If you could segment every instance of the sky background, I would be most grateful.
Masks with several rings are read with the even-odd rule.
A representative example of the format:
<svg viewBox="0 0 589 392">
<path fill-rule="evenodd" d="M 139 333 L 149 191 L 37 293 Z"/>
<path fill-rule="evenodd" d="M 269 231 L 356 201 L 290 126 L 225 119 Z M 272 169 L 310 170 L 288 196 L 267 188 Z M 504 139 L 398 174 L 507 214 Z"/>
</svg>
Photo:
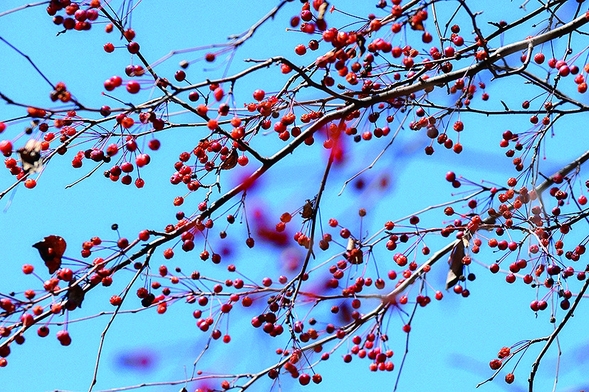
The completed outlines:
<svg viewBox="0 0 589 392">
<path fill-rule="evenodd" d="M 41 276 L 47 277 L 37 251 L 30 246 L 50 234 L 62 235 L 68 242 L 67 256 L 78 258 L 81 243 L 93 236 L 116 240 L 110 224 L 118 223 L 121 235 L 132 238 L 144 228 L 161 229 L 173 220 L 176 209 L 170 201 L 182 191 L 168 184 L 175 158 L 180 151 L 191 150 L 202 134 L 180 129 L 158 135 L 163 147 L 152 155 L 152 163 L 141 173 L 147 185 L 141 190 L 105 180 L 100 171 L 70 189 L 63 189 L 91 170 L 87 161 L 83 169 L 73 170 L 70 165 L 75 148 L 62 159 L 51 161 L 34 191 L 20 187 L 1 201 L 0 234 L 1 292 L 39 287 L 41 282 L 20 272 L 23 263 L 33 263 Z M 360 232 L 357 209 L 367 207 L 368 215 L 362 223 L 362 231 L 380 227 L 385 220 L 406 216 L 424 207 L 452 199 L 454 190 L 443 178 L 449 169 L 477 183 L 483 179 L 502 184 L 514 171 L 498 146 L 503 129 L 525 130 L 530 127 L 525 117 L 464 118 L 466 129 L 461 136 L 464 152 L 458 155 L 440 148 L 432 158 L 422 153 L 427 141 L 424 135 L 404 130 L 375 168 L 361 177 L 369 186 L 360 191 L 350 186 L 338 197 L 342 182 L 370 163 L 385 144 L 381 141 L 352 145 L 348 163 L 336 168 L 321 211 L 323 217 L 337 216 L 341 223 Z M 528 305 L 537 295 L 529 286 L 506 284 L 502 274 L 492 275 L 481 266 L 472 267 L 479 278 L 468 286 L 472 294 L 467 300 L 447 292 L 444 299 L 416 313 L 407 353 L 398 391 L 438 390 L 469 391 L 492 374 L 488 364 L 502 346 L 549 334 L 552 328 L 547 314 L 534 315 Z M 181 380 L 192 371 L 192 362 L 208 338 L 196 328 L 191 306 L 179 303 L 157 316 L 154 309 L 117 317 L 106 338 L 96 391 L 147 382 Z M 103 81 L 114 75 L 122 75 L 130 56 L 124 48 L 107 55 L 101 48 L 108 41 L 121 45 L 116 35 L 107 36 L 99 23 L 88 32 L 71 32 L 56 36 L 57 31 L 41 5 L 0 17 L 0 36 L 30 57 L 53 83 L 63 80 L 79 101 L 89 105 L 117 104 L 101 95 Z M 224 42 L 228 35 L 242 32 L 274 6 L 277 1 L 206 3 L 139 1 L 131 21 L 144 56 L 152 62 L 174 50 Z M 0 391 L 88 390 L 100 337 L 109 316 L 104 316 L 68 325 L 74 343 L 62 348 L 53 336 L 60 328 L 52 324 L 50 337 L 42 340 L 30 329 L 24 345 L 13 348 L 8 367 L 0 370 Z M 275 223 L 282 212 L 293 210 L 316 192 L 326 155 L 316 146 L 294 154 L 265 176 L 248 197 L 248 212 L 260 211 Z M 583 302 L 559 342 L 563 355 L 558 365 L 554 346 L 543 362 L 536 382 L 538 391 L 552 391 L 555 368 L 559 366 L 558 391 L 576 391 L 589 387 L 586 327 L 588 306 Z M 218 372 L 255 371 L 274 361 L 276 342 L 260 338 L 251 339 L 250 313 L 237 313 L 229 318 L 229 329 L 234 341 L 217 354 L 214 345 L 207 354 L 210 369 Z M 295 59 L 292 48 L 310 38 L 298 32 L 284 33 L 290 18 L 300 10 L 298 1 L 284 7 L 275 19 L 262 26 L 254 38 L 242 45 L 228 69 L 229 74 L 244 68 L 243 58 L 263 59 L 281 53 Z M 0 42 L 0 92 L 19 102 L 48 106 L 50 88 L 23 57 Z M 342 349 L 315 369 L 323 375 L 322 390 L 392 390 L 398 373 L 368 372 L 369 362 L 355 358 L 349 365 L 341 362 Z M 556 133 L 546 141 L 542 171 L 549 175 L 588 148 L 579 119 L 561 123 Z M 242 244 L 233 246 L 227 262 L 258 263 L 247 272 L 253 276 L 272 271 L 273 279 L 286 271 L 276 263 L 288 256 L 284 250 L 261 246 L 252 256 Z M 111 309 L 108 299 L 125 285 L 124 279 L 115 280 L 113 287 L 95 289 L 80 309 L 69 315 L 70 321 Z M 541 346 L 532 346 L 518 368 L 514 385 L 507 387 L 500 377 L 478 389 L 484 392 L 527 390 L 527 370 Z M 268 70 L 239 82 L 235 100 L 241 104 L 257 87 L 276 92 L 282 83 Z M 490 97 L 500 96 L 514 107 L 530 97 L 526 86 L 487 82 Z M 399 367 L 405 346 L 401 317 L 395 313 L 387 320 L 395 365 Z M 197 62 L 188 69 L 191 83 L 222 73 L 226 66 Z M 178 249 L 178 257 L 168 264 L 213 271 L 210 264 L 201 263 L 196 252 L 185 254 Z M 172 78 L 180 60 L 202 58 L 202 51 L 173 57 L 158 66 L 157 73 Z M 506 6 L 484 11 L 488 20 L 515 19 L 522 10 L 506 11 L 511 2 L 504 1 Z M 441 261 L 427 279 L 434 288 L 443 289 L 447 270 Z M 372 3 L 360 11 L 349 1 L 333 3 L 361 16 L 376 11 Z M 0 120 L 22 116 L 22 109 L 0 104 Z M 28 121 L 13 122 L 1 137 L 15 139 Z M 22 5 L 21 1 L 6 0 L 0 4 L 0 13 Z M 5 169 L 0 172 L 1 188 L 7 188 L 14 180 Z M 281 378 L 284 391 L 302 388 L 286 376 Z M 200 199 L 192 196 L 183 207 L 186 212 L 194 210 Z M 157 387 L 152 390 L 178 391 L 183 385 Z M 383 190 L 374 185 L 384 177 L 391 184 Z M 446 242 L 432 239 L 428 244 L 433 251 Z M 486 253 L 479 262 L 490 265 L 494 256 Z M 251 390 L 269 390 L 267 379 Z M 244 169 L 228 182 L 232 184 L 250 169 Z M 269 141 L 259 147 L 270 151 L 276 146 Z M 378 259 L 389 264 L 391 254 L 381 254 Z M 175 121 L 190 121 L 187 115 L 176 115 Z M 120 91 L 113 95 L 128 100 L 130 95 Z M 313 60 L 313 54 L 297 61 L 305 64 Z M 139 99 L 150 98 L 150 90 L 140 93 Z M 163 262 L 160 252 L 153 262 L 156 266 Z M 535 32 L 521 30 L 522 37 Z M 234 229 L 236 239 L 243 227 Z"/>
</svg>

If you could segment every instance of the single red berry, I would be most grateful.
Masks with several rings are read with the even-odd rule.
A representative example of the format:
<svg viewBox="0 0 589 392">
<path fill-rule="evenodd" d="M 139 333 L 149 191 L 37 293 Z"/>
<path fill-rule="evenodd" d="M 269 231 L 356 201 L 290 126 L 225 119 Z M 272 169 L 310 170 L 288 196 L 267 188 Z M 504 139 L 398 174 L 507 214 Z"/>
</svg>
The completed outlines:
<svg viewBox="0 0 589 392">
<path fill-rule="evenodd" d="M 140 45 L 136 42 L 132 41 L 134 42 L 130 42 L 127 46 L 128 51 L 132 54 L 136 54 L 138 53 L 140 49 Z"/>
<path fill-rule="evenodd" d="M 185 71 L 181 70 L 177 70 L 174 76 L 177 81 L 183 81 L 185 79 L 186 75 Z"/>
<path fill-rule="evenodd" d="M 322 376 L 318 373 L 317 373 L 313 375 L 312 380 L 315 384 L 318 384 L 322 382 Z"/>
<path fill-rule="evenodd" d="M 34 266 L 30 264 L 24 264 L 22 268 L 23 273 L 28 275 L 29 274 L 33 273 L 34 269 Z"/>
<path fill-rule="evenodd" d="M 295 52 L 297 55 L 301 55 L 301 56 L 305 54 L 306 53 L 306 49 L 305 45 L 301 44 L 300 44 L 295 47 Z"/>
<path fill-rule="evenodd" d="M 119 306 L 122 302 L 122 298 L 121 297 L 117 295 L 113 295 L 110 299 L 110 301 L 111 305 L 115 306 Z"/>
<path fill-rule="evenodd" d="M 310 382 L 311 378 L 308 374 L 304 373 L 299 376 L 299 383 L 302 385 L 308 385 Z"/>
<path fill-rule="evenodd" d="M 113 44 L 109 42 L 104 45 L 104 51 L 108 53 L 112 53 L 115 49 L 115 48 Z"/>
<path fill-rule="evenodd" d="M 500 368 L 502 364 L 502 361 L 498 359 L 492 359 L 494 360 L 490 361 L 489 365 L 492 370 L 496 370 Z"/>
<path fill-rule="evenodd" d="M 261 101 L 263 100 L 265 96 L 265 92 L 263 90 L 259 89 L 258 89 L 253 92 L 253 98 L 257 101 Z"/>
<path fill-rule="evenodd" d="M 57 339 L 59 340 L 60 344 L 64 346 L 68 346 L 70 345 L 72 340 L 67 330 L 61 330 L 57 332 Z"/>
<path fill-rule="evenodd" d="M 126 88 L 129 93 L 134 94 L 138 93 L 140 90 L 140 84 L 136 81 L 133 80 L 128 82 Z"/>
<path fill-rule="evenodd" d="M 48 335 L 50 331 L 48 327 L 46 326 L 42 326 L 38 328 L 37 333 L 39 337 L 44 337 L 48 336 Z"/>
<path fill-rule="evenodd" d="M 37 186 L 36 180 L 30 178 L 26 180 L 24 184 L 26 188 L 31 189 Z"/>
<path fill-rule="evenodd" d="M 216 130 L 218 127 L 218 121 L 215 119 L 210 119 L 207 124 L 207 127 L 211 130 Z"/>
</svg>

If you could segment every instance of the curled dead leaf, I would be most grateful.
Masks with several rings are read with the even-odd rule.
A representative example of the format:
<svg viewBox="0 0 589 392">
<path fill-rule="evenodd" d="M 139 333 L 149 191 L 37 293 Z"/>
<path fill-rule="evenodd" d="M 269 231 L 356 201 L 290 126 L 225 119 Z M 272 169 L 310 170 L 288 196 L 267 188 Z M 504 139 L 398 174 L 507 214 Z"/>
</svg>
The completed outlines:
<svg viewBox="0 0 589 392">
<path fill-rule="evenodd" d="M 350 237 L 348 240 L 348 242 L 346 250 L 346 254 L 348 261 L 352 264 L 362 264 L 363 262 L 363 253 L 361 249 L 356 247 L 356 242 Z"/>
<path fill-rule="evenodd" d="M 301 214 L 302 218 L 306 219 L 310 219 L 312 217 L 313 213 L 313 203 L 311 200 L 307 200 L 301 212 Z"/>
<path fill-rule="evenodd" d="M 38 250 L 41 257 L 48 269 L 50 274 L 52 274 L 60 268 L 63 254 L 65 253 L 66 247 L 66 241 L 62 237 L 55 235 L 49 235 L 41 241 L 31 245 Z"/>
<path fill-rule="evenodd" d="M 464 265 L 462 261 L 465 255 L 465 247 L 468 243 L 467 240 L 465 245 L 465 240 L 461 240 L 456 243 L 449 257 L 449 261 L 450 269 L 447 276 L 446 283 L 446 289 L 448 289 L 456 284 L 460 280 L 463 278 L 463 271 Z"/>
<path fill-rule="evenodd" d="M 66 306 L 67 309 L 72 310 L 78 307 L 80 308 L 85 296 L 84 290 L 77 284 L 76 285 L 70 286 L 67 293 L 67 298 L 68 300 Z"/>
<path fill-rule="evenodd" d="M 238 154 L 236 149 L 232 149 L 230 153 L 228 154 L 226 158 L 220 166 L 221 170 L 228 170 L 233 168 L 237 165 L 238 161 Z"/>
</svg>

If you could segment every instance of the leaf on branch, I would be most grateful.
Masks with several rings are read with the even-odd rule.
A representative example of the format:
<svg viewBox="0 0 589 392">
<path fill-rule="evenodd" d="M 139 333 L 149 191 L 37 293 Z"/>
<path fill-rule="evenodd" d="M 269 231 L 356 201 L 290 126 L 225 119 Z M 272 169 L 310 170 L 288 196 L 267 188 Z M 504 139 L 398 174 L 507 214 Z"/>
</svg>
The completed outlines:
<svg viewBox="0 0 589 392">
<path fill-rule="evenodd" d="M 420 16 L 420 11 L 418 11 L 413 17 L 409 18 L 409 22 L 412 29 L 413 30 L 419 31 L 423 31 L 425 30 L 422 18 Z"/>
<path fill-rule="evenodd" d="M 18 150 L 19 155 L 22 162 L 22 167 L 25 173 L 32 173 L 39 172 L 42 168 L 42 162 L 41 151 L 42 149 L 40 141 L 33 139 L 29 139 L 26 143 L 24 147 Z"/>
<path fill-rule="evenodd" d="M 463 267 L 464 269 L 463 259 L 465 255 L 465 249 L 468 245 L 468 241 L 465 237 L 456 244 L 451 253 L 448 262 L 450 266 L 446 281 L 446 290 L 453 286 L 459 281 L 463 278 Z"/>
<path fill-rule="evenodd" d="M 313 202 L 310 200 L 306 200 L 306 202 L 302 209 L 301 214 L 302 218 L 305 219 L 309 219 L 312 217 L 313 213 Z"/>
<path fill-rule="evenodd" d="M 81 308 L 81 305 L 84 299 L 85 293 L 83 289 L 77 284 L 73 286 L 70 286 L 67 293 L 67 297 L 68 301 L 66 307 L 68 309 L 74 309 L 77 307 Z"/>
<path fill-rule="evenodd" d="M 41 241 L 31 245 L 38 250 L 41 257 L 48 269 L 50 274 L 52 274 L 60 268 L 63 254 L 65 253 L 66 247 L 66 241 L 62 237 L 54 235 L 49 235 Z"/>
<path fill-rule="evenodd" d="M 352 264 L 358 265 L 363 263 L 363 254 L 362 250 L 356 247 L 356 241 L 350 237 L 349 236 L 346 250 L 346 254 L 348 261 Z"/>
<path fill-rule="evenodd" d="M 220 167 L 223 170 L 229 170 L 233 168 L 237 165 L 238 161 L 238 154 L 236 149 L 232 149 L 230 153 L 229 154 L 223 162 Z"/>
<path fill-rule="evenodd" d="M 329 5 L 329 3 L 327 2 L 323 2 L 319 7 L 317 19 L 320 20 L 322 20 Z"/>
<path fill-rule="evenodd" d="M 363 56 L 366 51 L 365 42 L 366 44 L 366 38 L 361 35 L 357 35 L 356 40 L 357 45 L 360 50 L 360 57 Z"/>
</svg>

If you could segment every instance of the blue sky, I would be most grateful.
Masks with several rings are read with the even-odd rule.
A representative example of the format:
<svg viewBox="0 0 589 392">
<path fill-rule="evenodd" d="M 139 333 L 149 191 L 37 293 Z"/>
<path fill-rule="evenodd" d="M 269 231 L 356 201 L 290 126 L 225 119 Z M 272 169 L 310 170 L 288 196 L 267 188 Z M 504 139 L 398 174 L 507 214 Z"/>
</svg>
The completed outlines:
<svg viewBox="0 0 589 392">
<path fill-rule="evenodd" d="M 37 251 L 30 246 L 50 234 L 62 235 L 68 242 L 67 257 L 78 258 L 81 243 L 93 236 L 114 240 L 118 237 L 109 227 L 117 222 L 121 235 L 132 239 L 144 228 L 160 230 L 173 220 L 177 210 L 170 201 L 182 191 L 168 182 L 178 153 L 191 150 L 204 133 L 184 127 L 158 135 L 163 147 L 152 155 L 152 163 L 140 173 L 147 183 L 143 190 L 112 183 L 101 175 L 102 170 L 69 189 L 64 189 L 93 168 L 86 160 L 82 169 L 72 170 L 70 163 L 76 149 L 50 163 L 32 191 L 21 186 L 2 200 L 8 206 L 0 219 L 3 277 L 0 281 L 0 293 L 40 287 L 41 282 L 20 272 L 23 263 L 33 263 L 42 279 L 48 278 Z M 464 114 L 466 129 L 460 136 L 465 149 L 460 156 L 440 148 L 431 158 L 422 153 L 428 138 L 405 129 L 376 166 L 361 177 L 369 186 L 357 191 L 352 184 L 338 197 L 343 182 L 371 162 L 385 144 L 380 140 L 349 146 L 349 161 L 334 169 L 321 211 L 323 219 L 333 216 L 360 236 L 380 228 L 383 221 L 405 217 L 425 207 L 461 196 L 443 178 L 450 169 L 478 184 L 483 179 L 500 184 L 515 173 L 498 145 L 503 129 L 528 130 L 527 116 L 483 117 Z M 471 269 L 479 278 L 469 286 L 471 297 L 464 299 L 446 291 L 444 299 L 418 311 L 412 324 L 408 352 L 398 390 L 435 390 L 474 391 L 475 385 L 492 375 L 488 363 L 501 347 L 552 332 L 547 313 L 536 315 L 528 309 L 537 292 L 528 286 L 506 284 L 502 274 L 493 275 L 477 264 Z M 109 330 L 101 360 L 96 391 L 148 382 L 181 380 L 192 371 L 192 363 L 208 339 L 196 326 L 190 305 L 178 303 L 159 316 L 154 309 L 118 316 Z M 0 36 L 26 54 L 53 83 L 63 81 L 74 95 L 88 106 L 117 105 L 115 101 L 101 95 L 103 81 L 114 75 L 121 75 L 131 56 L 123 47 L 108 55 L 101 48 L 107 42 L 122 45 L 115 34 L 107 36 L 99 23 L 88 32 L 70 32 L 60 35 L 41 5 L 0 17 Z M 81 308 L 68 315 L 73 344 L 64 349 L 52 335 L 61 327 L 51 324 L 51 336 L 42 340 L 31 330 L 24 345 L 13 348 L 8 367 L 0 370 L 0 389 L 14 391 L 87 390 L 91 379 L 100 335 L 110 316 L 74 322 L 111 308 L 107 300 L 125 287 L 130 272 L 117 279 L 111 287 L 94 289 Z M 252 5 L 232 0 L 222 5 L 179 2 L 139 2 L 131 20 L 144 55 L 151 63 L 176 50 L 224 42 L 229 35 L 242 32 L 274 6 L 277 1 L 259 1 Z M 260 211 L 273 224 L 284 211 L 293 211 L 316 193 L 326 156 L 319 145 L 295 153 L 265 176 L 248 195 L 248 215 Z M 196 62 L 187 70 L 191 83 L 244 69 L 243 58 L 263 59 L 280 53 L 305 65 L 314 59 L 314 53 L 298 60 L 291 49 L 298 43 L 306 43 L 309 37 L 297 32 L 284 32 L 290 18 L 300 10 L 298 1 L 288 5 L 237 51 L 231 64 Z M 238 311 L 220 324 L 234 337 L 228 346 L 214 341 L 202 366 L 213 372 L 256 371 L 277 358 L 273 351 L 282 344 L 263 337 L 248 324 L 252 314 Z M 559 364 L 553 347 L 542 364 L 536 390 L 551 391 L 556 367 L 560 366 L 558 391 L 582 390 L 589 364 L 583 353 L 587 346 L 584 330 L 587 307 L 583 302 L 559 343 L 563 354 Z M 23 57 L 0 42 L 0 92 L 19 102 L 47 106 L 50 88 Z M 314 369 L 323 375 L 322 390 L 392 390 L 398 373 L 370 373 L 367 362 L 355 358 L 350 365 L 341 362 L 347 343 L 328 360 Z M 232 227 L 229 262 L 237 264 L 253 279 L 291 273 L 283 264 L 288 251 L 262 244 L 252 253 L 242 244 L 243 226 Z M 548 175 L 587 149 L 582 127 L 575 119 L 565 122 L 545 141 L 540 162 L 541 171 Z M 484 76 L 491 99 L 488 108 L 502 107 L 496 96 L 513 108 L 532 95 L 530 86 L 502 81 L 491 83 L 489 74 Z M 234 93 L 239 106 L 258 88 L 275 93 L 284 80 L 275 76 L 277 71 L 271 69 L 239 82 Z M 527 390 L 527 370 L 541 346 L 532 346 L 516 371 L 516 381 L 509 389 L 500 377 L 478 389 L 485 392 Z M 386 319 L 395 365 L 399 367 L 405 346 L 402 315 L 395 311 Z M 177 247 L 177 256 L 168 266 L 180 265 L 186 272 L 195 269 L 225 279 L 226 272 L 198 259 L 198 253 L 184 253 Z M 156 68 L 158 73 L 172 79 L 180 60 L 201 58 L 206 50 L 171 57 Z M 443 261 L 433 269 L 427 281 L 436 289 L 443 290 L 447 270 Z M 2 136 L 15 140 L 29 120 L 12 121 Z M 484 11 L 489 20 L 516 19 L 521 9 L 500 16 L 501 7 Z M 22 110 L 10 105 L 0 105 L 0 119 L 13 119 L 22 115 Z M 363 10 L 357 10 L 350 0 L 335 4 L 360 15 L 376 11 L 372 3 Z M 391 268 L 391 253 L 376 254 L 381 274 Z M 134 98 L 122 91 L 112 94 L 122 100 L 150 98 L 154 91 L 147 89 Z M 262 151 L 274 151 L 277 145 L 269 136 L 259 141 Z M 196 210 L 199 198 L 191 195 L 182 209 L 189 213 Z M 283 391 L 303 388 L 285 376 L 281 378 Z M 428 246 L 434 251 L 446 243 L 445 239 L 427 237 Z M 9 0 L 0 4 L 0 13 L 20 6 L 22 2 Z M 3 169 L 0 178 L 3 189 L 12 184 L 13 178 Z M 488 265 L 498 256 L 490 252 L 480 255 L 480 263 Z M 424 219 L 424 224 L 440 225 L 441 212 Z M 369 212 L 361 225 L 356 211 L 364 206 Z M 152 390 L 178 391 L 183 385 L 156 387 Z M 233 184 L 251 169 L 245 168 L 227 182 Z M 374 185 L 384 177 L 391 184 L 383 190 Z M 177 114 L 174 121 L 195 121 L 187 114 Z M 153 260 L 155 267 L 164 262 L 161 252 Z M 224 246 L 217 237 L 210 242 L 220 250 Z M 258 390 L 270 389 L 266 378 Z M 287 249 L 300 257 L 301 248 Z M 333 14 L 334 25 L 344 17 Z M 20 146 L 26 139 L 21 137 L 14 144 Z M 521 31 L 523 37 L 538 31 Z M 476 190 L 465 186 L 459 192 Z"/>
</svg>

